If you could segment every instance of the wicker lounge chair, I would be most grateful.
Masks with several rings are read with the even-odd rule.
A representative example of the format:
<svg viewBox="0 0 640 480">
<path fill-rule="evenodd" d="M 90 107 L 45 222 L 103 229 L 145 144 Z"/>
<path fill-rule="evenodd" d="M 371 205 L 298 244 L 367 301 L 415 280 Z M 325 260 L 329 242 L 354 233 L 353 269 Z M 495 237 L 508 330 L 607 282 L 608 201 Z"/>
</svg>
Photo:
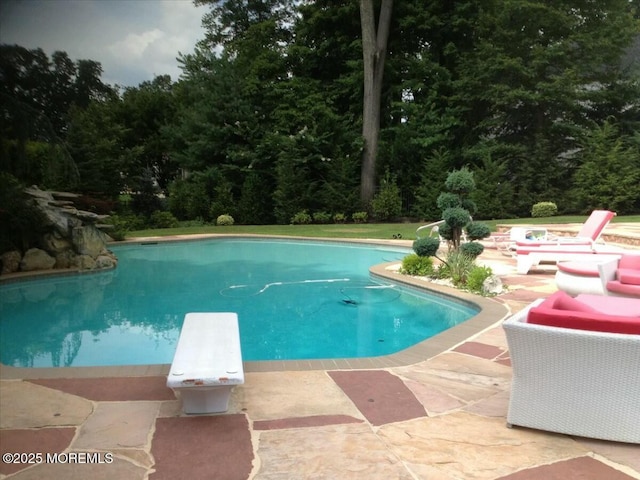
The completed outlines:
<svg viewBox="0 0 640 480">
<path fill-rule="evenodd" d="M 581 295 L 574 299 L 563 292 L 558 292 L 545 300 L 538 300 L 504 322 L 513 370 L 513 380 L 507 422 L 508 426 L 520 426 L 572 435 L 623 442 L 640 443 L 640 317 L 628 317 L 603 314 L 601 310 L 621 312 L 631 315 L 640 307 L 640 301 L 600 296 L 592 296 L 590 304 L 580 302 Z M 571 325 L 589 326 L 591 319 L 595 319 L 590 328 L 600 328 L 604 325 L 619 324 L 635 333 L 621 333 L 565 328 Z M 569 320 L 565 327 L 529 323 L 528 316 L 537 310 L 553 324 L 554 318 Z M 616 308 L 615 301 L 624 303 L 624 308 Z M 555 305 L 560 297 L 565 305 Z M 597 312 L 593 307 L 599 305 L 601 311 Z"/>
</svg>

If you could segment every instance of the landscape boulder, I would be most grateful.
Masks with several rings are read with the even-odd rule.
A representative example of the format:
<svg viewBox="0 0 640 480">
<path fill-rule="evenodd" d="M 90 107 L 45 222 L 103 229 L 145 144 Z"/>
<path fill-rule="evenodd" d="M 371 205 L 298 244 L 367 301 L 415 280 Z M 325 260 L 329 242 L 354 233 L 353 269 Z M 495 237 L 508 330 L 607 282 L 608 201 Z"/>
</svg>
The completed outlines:
<svg viewBox="0 0 640 480">
<path fill-rule="evenodd" d="M 56 262 L 55 258 L 50 255 L 44 250 L 36 248 L 30 248 L 25 254 L 20 263 L 20 270 L 24 271 L 45 270 L 52 269 Z"/>
<path fill-rule="evenodd" d="M 4 253 L 0 256 L 0 260 L 2 267 L 1 273 L 4 274 L 17 272 L 20 267 L 20 263 L 22 259 L 22 256 L 20 252 L 16 250 L 12 250 Z"/>
</svg>

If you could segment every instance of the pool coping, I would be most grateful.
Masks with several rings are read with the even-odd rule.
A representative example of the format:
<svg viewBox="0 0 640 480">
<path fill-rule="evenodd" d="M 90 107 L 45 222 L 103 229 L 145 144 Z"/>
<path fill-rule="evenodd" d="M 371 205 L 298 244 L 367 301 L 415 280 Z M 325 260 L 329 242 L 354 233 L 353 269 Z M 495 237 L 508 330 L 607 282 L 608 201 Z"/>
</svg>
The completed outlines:
<svg viewBox="0 0 640 480">
<path fill-rule="evenodd" d="M 383 369 L 411 365 L 422 362 L 451 349 L 492 327 L 501 323 L 510 313 L 509 308 L 503 303 L 489 297 L 484 297 L 443 285 L 433 283 L 424 278 L 405 275 L 398 273 L 397 268 L 400 262 L 395 261 L 374 265 L 369 268 L 370 275 L 442 296 L 455 301 L 459 301 L 479 308 L 479 313 L 473 317 L 430 338 L 398 352 L 384 356 L 340 359 L 243 361 L 244 373 L 255 372 L 306 371 L 313 370 L 352 370 Z M 0 379 L 83 378 L 121 377 L 166 376 L 169 372 L 171 364 L 162 364 L 91 367 L 62 367 L 34 368 L 9 366 L 0 363 Z M 173 241 L 196 240 L 212 238 L 263 238 L 364 244 L 403 247 L 408 247 L 407 241 L 388 241 L 372 239 L 341 239 L 318 237 L 302 237 L 255 235 L 234 235 L 214 234 L 193 236 L 140 238 L 117 243 L 121 244 L 142 243 L 149 241 Z"/>
</svg>

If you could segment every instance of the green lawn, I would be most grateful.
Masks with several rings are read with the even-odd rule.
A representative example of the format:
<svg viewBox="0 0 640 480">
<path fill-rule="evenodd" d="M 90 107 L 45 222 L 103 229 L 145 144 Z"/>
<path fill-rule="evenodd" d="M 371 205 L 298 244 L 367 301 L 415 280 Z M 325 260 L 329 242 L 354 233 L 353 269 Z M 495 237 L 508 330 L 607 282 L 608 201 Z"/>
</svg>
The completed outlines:
<svg viewBox="0 0 640 480">
<path fill-rule="evenodd" d="M 127 238 L 158 236 L 201 234 L 254 234 L 311 237 L 344 238 L 383 239 L 391 239 L 400 235 L 404 239 L 416 239 L 415 230 L 427 222 L 420 223 L 386 223 L 307 225 L 263 225 L 205 226 L 146 230 L 127 232 Z M 560 216 L 544 218 L 532 218 L 484 221 L 494 232 L 497 224 L 550 224 L 583 223 L 588 216 L 584 216 Z M 613 219 L 613 223 L 626 222 L 640 222 L 640 214 L 631 216 L 620 216 Z"/>
</svg>

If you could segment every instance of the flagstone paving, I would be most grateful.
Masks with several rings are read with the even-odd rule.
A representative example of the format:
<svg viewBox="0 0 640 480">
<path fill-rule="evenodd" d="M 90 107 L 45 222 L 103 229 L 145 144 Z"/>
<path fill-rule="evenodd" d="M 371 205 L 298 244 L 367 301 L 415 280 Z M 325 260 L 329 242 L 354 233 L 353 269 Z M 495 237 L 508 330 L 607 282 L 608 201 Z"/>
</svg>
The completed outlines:
<svg viewBox="0 0 640 480">
<path fill-rule="evenodd" d="M 138 377 L 119 377 L 16 380 L 0 380 L 0 453 L 63 454 L 56 463 L 0 463 L 0 479 L 133 479 L 184 479 L 261 480 L 306 479 L 427 480 L 506 479 L 510 480 L 551 479 L 613 480 L 640 479 L 640 445 L 601 441 L 506 426 L 511 374 L 506 338 L 499 323 L 447 351 L 412 364 L 385 368 L 247 372 L 244 385 L 234 388 L 227 414 L 192 416 L 182 414 L 180 399 L 165 386 L 166 376 L 155 374 Z M 532 300 L 556 291 L 552 274 L 511 275 L 514 260 L 495 252 L 482 256 L 506 274 L 501 276 L 509 291 L 497 298 L 514 313 Z M 90 462 L 71 462 L 72 454 L 99 455 Z"/>
</svg>

